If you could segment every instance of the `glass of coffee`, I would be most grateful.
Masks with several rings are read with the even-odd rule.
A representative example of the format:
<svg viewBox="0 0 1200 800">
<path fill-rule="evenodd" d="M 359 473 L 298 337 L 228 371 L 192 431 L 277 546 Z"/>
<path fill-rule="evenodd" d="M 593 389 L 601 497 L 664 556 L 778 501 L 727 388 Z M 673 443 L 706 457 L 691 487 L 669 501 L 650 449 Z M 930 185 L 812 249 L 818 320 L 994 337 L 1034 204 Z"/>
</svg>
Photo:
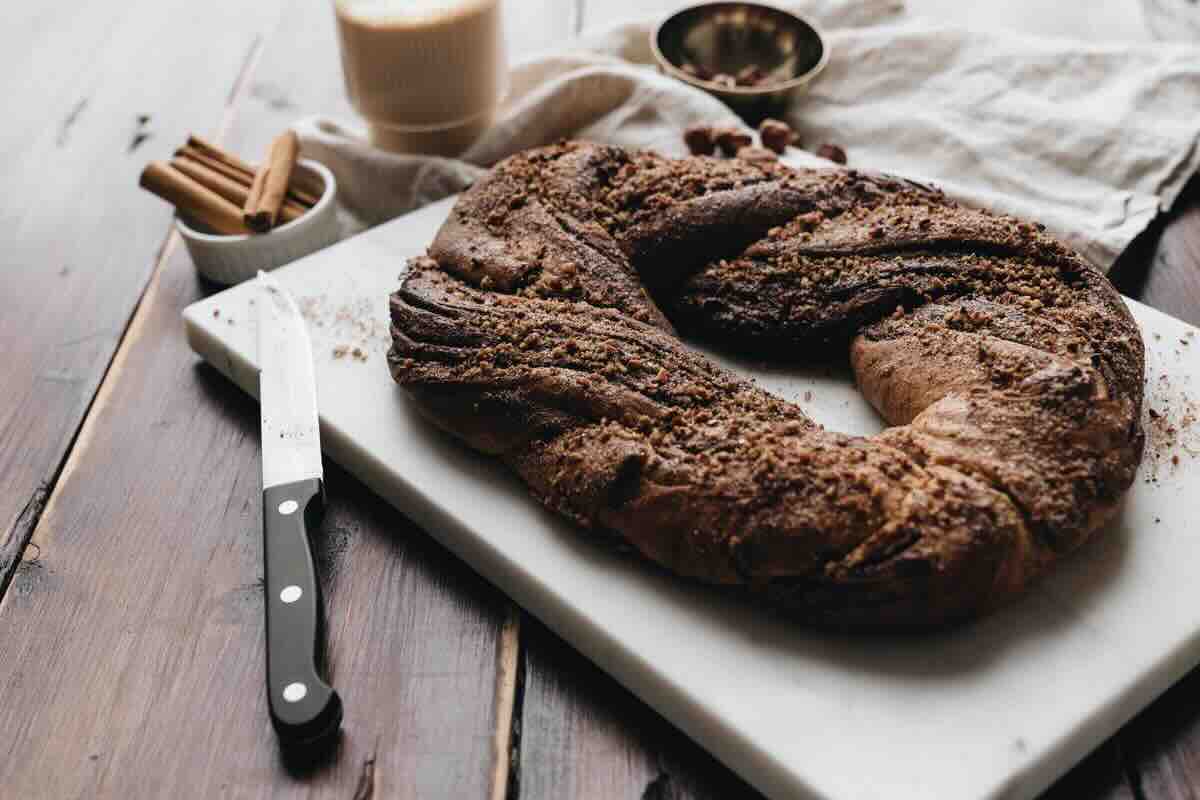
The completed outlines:
<svg viewBox="0 0 1200 800">
<path fill-rule="evenodd" d="M 470 146 L 491 122 L 507 88 L 507 68 L 500 0 L 334 0 L 342 63 L 349 100 L 367 120 L 370 141 L 377 147 L 397 152 L 457 155 Z"/>
</svg>

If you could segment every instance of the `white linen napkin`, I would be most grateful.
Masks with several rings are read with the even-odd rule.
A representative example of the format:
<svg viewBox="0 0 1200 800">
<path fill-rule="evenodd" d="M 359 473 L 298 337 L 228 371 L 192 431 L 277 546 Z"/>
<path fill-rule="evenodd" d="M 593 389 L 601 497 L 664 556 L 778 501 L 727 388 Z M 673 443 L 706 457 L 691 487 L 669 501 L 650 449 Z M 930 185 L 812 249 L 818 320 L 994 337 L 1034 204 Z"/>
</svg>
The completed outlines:
<svg viewBox="0 0 1200 800">
<path fill-rule="evenodd" d="M 1168 209 L 1200 162 L 1200 47 L 1182 44 L 1096 44 L 995 31 L 972 31 L 906 15 L 900 0 L 812 0 L 790 6 L 823 27 L 832 54 L 825 70 L 787 116 L 805 148 L 833 142 L 846 149 L 851 167 L 894 173 L 938 185 L 963 202 L 1038 220 L 1105 270 L 1159 211 Z M 338 178 L 346 232 L 355 232 L 466 188 L 496 161 L 519 150 L 569 137 L 685 155 L 681 130 L 694 123 L 742 124 L 733 112 L 712 96 L 656 72 L 647 42 L 653 19 L 622 24 L 567 43 L 561 48 L 514 65 L 511 89 L 495 125 L 459 159 L 388 154 L 368 146 L 362 125 L 318 118 L 297 122 L 305 154 L 328 165 Z M 785 160 L 796 165 L 830 165 L 808 152 L 791 147 Z"/>
</svg>

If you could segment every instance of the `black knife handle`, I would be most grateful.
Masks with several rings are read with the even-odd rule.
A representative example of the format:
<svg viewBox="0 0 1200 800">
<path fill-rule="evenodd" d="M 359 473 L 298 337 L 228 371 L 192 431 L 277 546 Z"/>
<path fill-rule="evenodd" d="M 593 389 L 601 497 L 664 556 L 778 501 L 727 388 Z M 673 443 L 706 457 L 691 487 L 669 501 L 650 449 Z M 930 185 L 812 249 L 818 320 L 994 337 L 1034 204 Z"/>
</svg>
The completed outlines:
<svg viewBox="0 0 1200 800">
<path fill-rule="evenodd" d="M 341 723 L 342 705 L 339 696 L 318 674 L 318 666 L 323 660 L 323 605 L 308 533 L 317 528 L 323 515 L 324 493 L 322 480 L 314 478 L 267 488 L 263 493 L 267 652 L 267 686 L 271 720 L 278 735 L 285 744 L 313 744 L 336 732 Z"/>
</svg>

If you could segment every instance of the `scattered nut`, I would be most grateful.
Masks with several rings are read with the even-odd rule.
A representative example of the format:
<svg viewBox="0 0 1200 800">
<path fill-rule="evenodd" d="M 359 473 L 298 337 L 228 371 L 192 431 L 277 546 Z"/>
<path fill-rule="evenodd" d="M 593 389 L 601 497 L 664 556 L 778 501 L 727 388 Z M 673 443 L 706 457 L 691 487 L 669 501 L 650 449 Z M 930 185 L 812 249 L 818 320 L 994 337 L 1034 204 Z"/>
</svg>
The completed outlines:
<svg viewBox="0 0 1200 800">
<path fill-rule="evenodd" d="M 763 120 L 759 127 L 760 138 L 763 146 L 776 153 L 780 154 L 784 153 L 787 147 L 795 141 L 795 135 L 788 123 L 772 118 L 768 118 Z"/>
<path fill-rule="evenodd" d="M 845 150 L 841 147 L 835 144 L 826 143 L 821 145 L 816 152 L 817 156 L 843 165 L 847 163 L 847 156 Z"/>
<path fill-rule="evenodd" d="M 685 129 L 683 136 L 684 141 L 692 155 L 712 155 L 716 149 L 715 131 L 711 126 L 703 125 L 694 125 Z"/>
<path fill-rule="evenodd" d="M 735 156 L 740 149 L 752 145 L 753 139 L 750 134 L 735 128 L 723 128 L 715 131 L 715 142 L 725 156 Z"/>
</svg>

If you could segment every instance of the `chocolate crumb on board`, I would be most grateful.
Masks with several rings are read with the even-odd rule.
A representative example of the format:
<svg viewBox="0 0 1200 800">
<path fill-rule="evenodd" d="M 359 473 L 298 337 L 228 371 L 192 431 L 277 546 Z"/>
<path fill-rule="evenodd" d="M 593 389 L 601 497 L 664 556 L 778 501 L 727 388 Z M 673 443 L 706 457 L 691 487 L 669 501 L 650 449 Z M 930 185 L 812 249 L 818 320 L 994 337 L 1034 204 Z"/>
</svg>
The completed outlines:
<svg viewBox="0 0 1200 800">
<path fill-rule="evenodd" d="M 345 299 L 322 294 L 296 298 L 302 316 L 310 326 L 310 332 L 316 339 L 314 344 L 323 347 L 329 346 L 333 359 L 352 357 L 360 361 L 366 361 L 372 349 L 382 351 L 390 340 L 389 324 L 381 316 L 378 302 L 372 297 Z M 361 356 L 354 356 L 354 349 L 360 350 Z"/>
<path fill-rule="evenodd" d="M 1200 426 L 1195 425 L 1200 418 L 1200 403 L 1190 397 L 1179 384 L 1178 380 L 1165 373 L 1148 389 L 1146 415 L 1144 426 L 1146 437 L 1144 464 L 1144 479 L 1146 483 L 1157 483 L 1161 470 L 1165 468 L 1172 473 L 1181 466 L 1185 458 L 1195 458 L 1200 455 Z"/>
<path fill-rule="evenodd" d="M 821 145 L 816 152 L 817 156 L 843 165 L 847 163 L 847 156 L 845 150 L 841 147 L 835 144 L 826 143 Z"/>
</svg>

